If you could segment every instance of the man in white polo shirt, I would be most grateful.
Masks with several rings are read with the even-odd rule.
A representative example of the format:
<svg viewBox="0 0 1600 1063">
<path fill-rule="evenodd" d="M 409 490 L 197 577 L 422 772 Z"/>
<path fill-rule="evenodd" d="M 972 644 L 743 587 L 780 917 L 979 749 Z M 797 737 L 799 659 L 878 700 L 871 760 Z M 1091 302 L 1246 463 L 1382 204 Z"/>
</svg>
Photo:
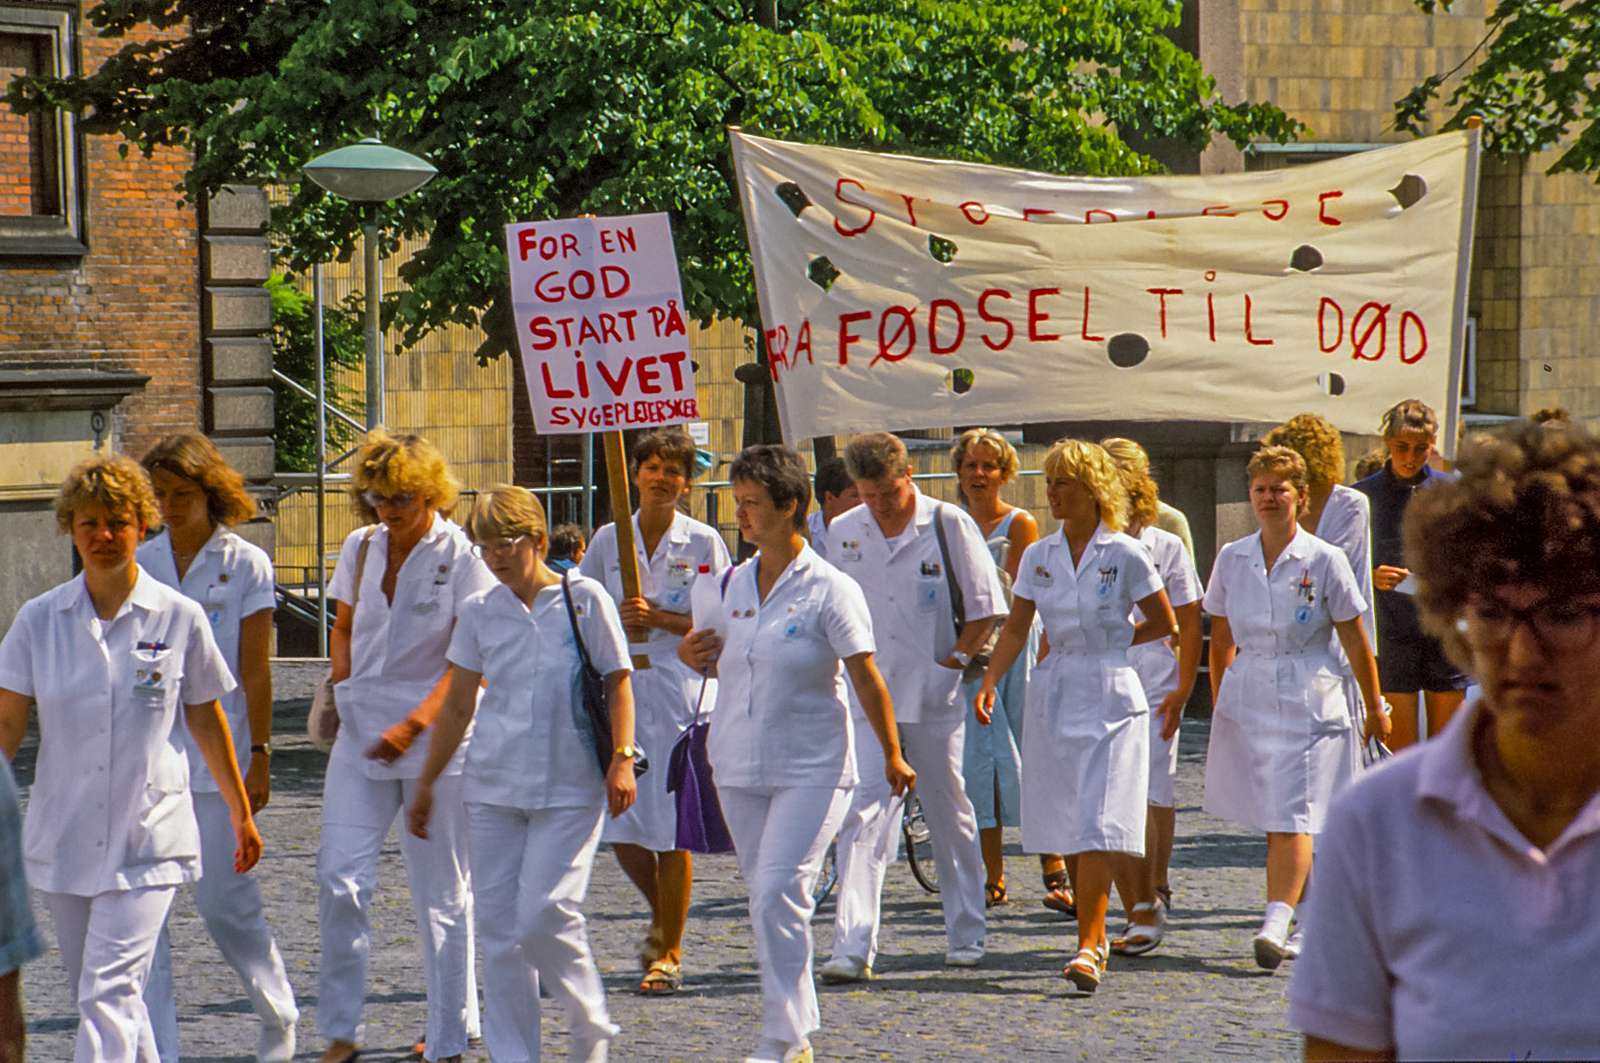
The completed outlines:
<svg viewBox="0 0 1600 1063">
<path fill-rule="evenodd" d="M 843 459 L 835 457 L 822 462 L 816 470 L 814 482 L 814 496 L 819 507 L 807 517 L 808 539 L 813 550 L 826 560 L 827 540 L 827 528 L 836 517 L 860 504 L 860 499 L 854 483 L 850 478 Z"/>
<path fill-rule="evenodd" d="M 836 517 L 827 527 L 827 559 L 862 585 L 871 613 L 880 669 L 891 693 L 905 756 L 918 773 L 916 789 L 932 839 L 947 933 L 947 966 L 975 966 L 984 955 L 984 876 L 974 810 L 965 793 L 961 773 L 965 726 L 972 709 L 959 699 L 960 677 L 1005 611 L 1002 585 L 981 533 L 963 509 L 923 496 L 913 483 L 905 444 L 888 432 L 856 436 L 846 448 L 845 461 L 863 504 Z M 869 979 L 876 952 L 882 883 L 898 843 L 901 801 L 890 793 L 873 742 L 856 744 L 859 782 L 838 837 L 839 896 L 832 957 L 819 973 L 826 982 Z M 957 636 L 951 582 L 960 590 L 965 622 Z"/>
</svg>

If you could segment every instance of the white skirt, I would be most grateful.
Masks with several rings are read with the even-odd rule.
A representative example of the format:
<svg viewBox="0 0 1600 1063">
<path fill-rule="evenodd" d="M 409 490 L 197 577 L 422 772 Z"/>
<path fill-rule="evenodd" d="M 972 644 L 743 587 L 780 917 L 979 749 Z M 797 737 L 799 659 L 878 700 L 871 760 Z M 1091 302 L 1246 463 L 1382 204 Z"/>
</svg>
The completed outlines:
<svg viewBox="0 0 1600 1063">
<path fill-rule="evenodd" d="M 1143 856 L 1149 770 L 1147 704 L 1138 677 L 1123 653 L 1089 656 L 1054 651 L 1033 670 L 1027 691 L 1022 751 L 1022 838 L 1025 851 L 1037 853 L 1123 852 Z"/>
<path fill-rule="evenodd" d="M 1129 657 L 1138 675 L 1149 705 L 1149 781 L 1148 804 L 1169 808 L 1175 807 L 1175 791 L 1178 763 L 1178 731 L 1169 740 L 1162 738 L 1163 718 L 1158 710 L 1166 696 L 1178 687 L 1177 658 L 1164 640 L 1134 647 L 1129 652 Z"/>
</svg>

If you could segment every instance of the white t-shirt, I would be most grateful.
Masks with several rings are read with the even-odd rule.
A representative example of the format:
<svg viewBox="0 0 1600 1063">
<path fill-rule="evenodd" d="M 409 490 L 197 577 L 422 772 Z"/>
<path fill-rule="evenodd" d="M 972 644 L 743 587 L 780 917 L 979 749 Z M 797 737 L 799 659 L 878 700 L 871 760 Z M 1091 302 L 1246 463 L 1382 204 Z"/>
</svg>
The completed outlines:
<svg viewBox="0 0 1600 1063">
<path fill-rule="evenodd" d="M 0 645 L 0 687 L 36 700 L 41 743 L 24 826 L 24 861 L 33 888 L 82 896 L 194 880 L 198 875 L 199 837 L 189 792 L 189 769 L 181 707 L 222 698 L 236 686 L 200 606 L 140 569 L 133 589 L 113 620 L 103 622 L 97 615 L 81 575 L 24 604 Z"/>
<path fill-rule="evenodd" d="M 220 524 L 192 561 L 180 582 L 169 535 L 162 534 L 141 544 L 136 555 L 139 565 L 154 578 L 201 605 L 231 675 L 242 683 L 239 669 L 241 620 L 258 612 L 274 610 L 276 604 L 272 563 L 267 553 Z M 245 692 L 241 684 L 221 699 L 242 776 L 248 769 L 252 741 Z M 191 788 L 198 792 L 216 792 L 218 788 L 185 727 L 184 734 L 191 767 Z"/>
<path fill-rule="evenodd" d="M 761 602 L 757 586 L 758 554 L 731 573 L 724 595 L 722 625 L 727 637 L 718 663 L 719 689 L 707 749 L 718 786 L 850 786 L 857 782 L 844 659 L 875 651 L 871 615 L 860 587 L 807 547 L 790 563 Z M 870 733 L 860 740 L 877 741 Z"/>
<path fill-rule="evenodd" d="M 459 612 L 470 597 L 495 585 L 497 581 L 479 559 L 475 558 L 463 530 L 436 514 L 432 525 L 407 556 L 396 577 L 392 606 L 382 591 L 389 533 L 386 525 L 377 525 L 369 548 L 353 622 L 350 675 L 336 690 L 341 726 L 332 756 L 347 770 L 356 769 L 371 778 L 400 779 L 420 776 L 429 742 L 421 738 L 396 762 L 387 766 L 364 755 L 389 727 L 404 720 L 446 671 L 446 653 Z M 328 592 L 330 598 L 348 604 L 354 596 L 354 581 L 360 544 L 368 529 L 355 529 L 345 541 Z M 459 771 L 461 753 L 447 771 Z"/>
<path fill-rule="evenodd" d="M 858 506 L 836 517 L 828 529 L 828 559 L 860 585 L 868 602 L 877 649 L 877 662 L 890 691 L 898 722 L 952 722 L 967 711 L 957 695 L 962 670 L 942 666 L 956 642 L 948 582 L 933 522 L 936 512 L 943 523 L 954 573 L 964 599 L 966 619 L 971 622 L 1005 614 L 1004 591 L 985 540 L 970 516 L 958 507 L 939 502 L 916 491 L 916 515 L 893 543 L 886 539 L 868 506 Z"/>
<path fill-rule="evenodd" d="M 499 584 L 470 598 L 462 610 L 447 655 L 457 667 L 481 674 L 488 682 L 476 710 L 474 738 L 466 756 L 464 800 L 516 808 L 591 807 L 605 803 L 604 782 L 587 728 L 578 682 L 580 661 L 560 583 L 540 589 L 530 610 L 506 585 Z M 579 631 L 592 664 L 603 675 L 632 669 L 617 608 L 597 581 L 572 573 L 570 588 Z"/>
</svg>

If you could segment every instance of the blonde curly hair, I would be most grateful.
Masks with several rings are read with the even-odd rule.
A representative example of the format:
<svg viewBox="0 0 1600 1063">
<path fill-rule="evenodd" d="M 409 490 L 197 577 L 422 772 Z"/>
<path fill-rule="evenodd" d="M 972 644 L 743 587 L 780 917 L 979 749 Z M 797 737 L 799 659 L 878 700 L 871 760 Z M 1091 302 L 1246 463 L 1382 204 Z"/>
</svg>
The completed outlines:
<svg viewBox="0 0 1600 1063">
<path fill-rule="evenodd" d="M 541 549 L 548 539 L 546 515 L 540 500 L 526 488 L 502 483 L 478 494 L 465 521 L 464 529 L 474 544 L 525 535 L 533 540 L 536 549 Z"/>
<path fill-rule="evenodd" d="M 1151 474 L 1148 454 L 1141 445 L 1130 439 L 1119 437 L 1110 437 L 1101 441 L 1101 447 L 1105 449 L 1116 465 L 1128 497 L 1128 527 L 1146 528 L 1154 526 L 1159 514 L 1159 489 Z"/>
<path fill-rule="evenodd" d="M 1067 438 L 1054 443 L 1043 460 L 1043 471 L 1047 479 L 1074 479 L 1083 484 L 1096 499 L 1101 523 L 1111 531 L 1121 531 L 1126 525 L 1128 498 L 1118 467 L 1108 452 L 1100 445 L 1082 440 Z"/>
<path fill-rule="evenodd" d="M 974 445 L 986 444 L 996 452 L 1003 482 L 1008 482 L 1016 476 L 1020 468 L 1020 461 L 1012 444 L 999 432 L 991 428 L 979 427 L 967 430 L 959 437 L 949 451 L 952 471 L 959 473 L 967 453 Z"/>
<path fill-rule="evenodd" d="M 90 504 L 99 504 L 112 514 L 128 512 L 146 529 L 160 525 L 160 517 L 152 485 L 145 469 L 131 458 L 117 453 L 91 457 L 73 468 L 64 481 L 53 503 L 58 531 L 70 534 L 75 514 Z"/>
<path fill-rule="evenodd" d="M 1295 488 L 1303 505 L 1309 490 L 1309 483 L 1305 459 L 1296 451 L 1283 445 L 1264 445 L 1257 450 L 1247 465 L 1247 477 L 1250 482 L 1261 475 L 1270 475 L 1282 478 Z"/>
<path fill-rule="evenodd" d="M 450 472 L 442 453 L 430 442 L 420 435 L 410 434 L 394 436 L 379 426 L 368 433 L 356 457 L 351 492 L 355 508 L 368 523 L 377 521 L 377 513 L 364 501 L 363 494 L 369 490 L 382 495 L 421 494 L 431 510 L 446 514 L 453 508 L 459 496 L 461 485 Z"/>
<path fill-rule="evenodd" d="M 1310 487 L 1319 490 L 1345 481 L 1346 461 L 1342 435 L 1330 422 L 1315 413 L 1301 413 L 1269 431 L 1262 439 L 1263 446 L 1282 446 L 1294 450 L 1303 458 Z"/>
</svg>

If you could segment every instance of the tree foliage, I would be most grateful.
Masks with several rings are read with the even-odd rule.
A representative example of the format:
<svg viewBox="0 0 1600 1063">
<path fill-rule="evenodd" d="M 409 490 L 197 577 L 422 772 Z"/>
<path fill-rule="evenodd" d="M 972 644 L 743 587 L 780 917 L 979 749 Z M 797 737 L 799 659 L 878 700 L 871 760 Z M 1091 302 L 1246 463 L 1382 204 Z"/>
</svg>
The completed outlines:
<svg viewBox="0 0 1600 1063">
<path fill-rule="evenodd" d="M 658 210 L 671 212 L 688 309 L 698 318 L 723 315 L 756 320 L 752 280 L 725 133 L 728 124 L 768 136 L 1097 175 L 1144 174 L 1160 167 L 1128 141 L 1163 137 L 1199 149 L 1218 133 L 1236 141 L 1293 139 L 1299 127 L 1274 106 L 1223 101 L 1195 58 L 1170 38 L 1180 19 L 1180 0 L 1013 0 L 975 4 L 957 0 L 780 0 L 776 29 L 757 25 L 754 0 L 103 0 L 87 15 L 100 34 L 132 41 L 91 76 L 14 82 L 8 98 L 23 108 L 67 107 L 85 115 L 85 130 L 121 134 L 144 151 L 181 144 L 195 154 L 185 191 L 193 198 L 232 180 L 280 183 L 296 189 L 272 220 L 295 269 L 353 252 L 360 209 L 299 180 L 300 167 L 316 155 L 369 134 L 429 158 L 441 173 L 419 193 L 384 208 L 388 237 L 424 236 L 428 246 L 400 269 L 409 290 L 387 295 L 384 312 L 408 345 L 447 321 L 483 325 L 490 338 L 478 353 L 489 358 L 512 346 L 502 229 L 509 221 Z M 168 31 L 171 39 L 147 40 L 151 28 Z"/>
<path fill-rule="evenodd" d="M 314 298 L 296 284 L 294 278 L 275 272 L 265 284 L 272 299 L 274 364 L 277 369 L 308 388 L 313 388 L 316 372 Z M 274 379 L 274 402 L 276 470 L 314 472 L 319 456 L 316 437 L 316 402 Z M 360 368 L 364 359 L 364 338 L 360 313 L 351 307 L 324 306 L 324 377 L 327 402 L 346 410 L 359 409 L 361 396 L 338 382 L 338 370 Z M 357 432 L 337 418 L 329 417 L 325 423 L 329 448 L 334 450 L 351 445 Z"/>
<path fill-rule="evenodd" d="M 1498 0 L 1487 20 L 1485 37 L 1457 69 L 1430 75 L 1396 104 L 1398 128 L 1412 132 L 1424 131 L 1430 109 L 1442 99 L 1451 115 L 1444 128 L 1460 128 L 1471 115 L 1482 117 L 1487 149 L 1507 154 L 1530 155 L 1563 144 L 1567 145 L 1551 170 L 1600 173 L 1600 130 L 1594 122 L 1600 115 L 1600 86 L 1594 74 L 1600 67 L 1600 0 Z M 1422 10 L 1432 15 L 1449 9 L 1451 0 L 1414 0 Z M 1464 67 L 1477 63 L 1446 95 L 1444 85 Z"/>
</svg>

